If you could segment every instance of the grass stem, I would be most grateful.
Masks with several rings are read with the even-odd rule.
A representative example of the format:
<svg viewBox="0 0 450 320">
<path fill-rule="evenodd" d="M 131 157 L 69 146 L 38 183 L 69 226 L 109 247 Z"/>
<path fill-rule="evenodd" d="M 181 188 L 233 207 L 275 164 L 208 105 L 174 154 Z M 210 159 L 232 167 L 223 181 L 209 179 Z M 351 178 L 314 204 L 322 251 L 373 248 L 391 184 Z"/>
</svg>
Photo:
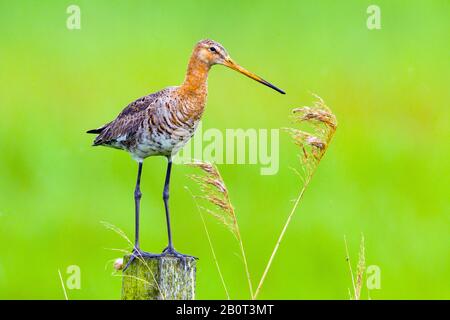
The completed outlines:
<svg viewBox="0 0 450 320">
<path fill-rule="evenodd" d="M 287 219 L 279 236 L 276 244 L 264 271 L 255 293 L 253 299 L 256 299 L 259 294 L 268 272 L 272 264 L 274 258 L 284 237 L 284 236 L 293 216 L 299 204 L 299 203 L 303 196 L 305 191 L 308 186 L 312 176 L 311 176 L 307 180 L 296 199 L 293 207 Z"/>
</svg>

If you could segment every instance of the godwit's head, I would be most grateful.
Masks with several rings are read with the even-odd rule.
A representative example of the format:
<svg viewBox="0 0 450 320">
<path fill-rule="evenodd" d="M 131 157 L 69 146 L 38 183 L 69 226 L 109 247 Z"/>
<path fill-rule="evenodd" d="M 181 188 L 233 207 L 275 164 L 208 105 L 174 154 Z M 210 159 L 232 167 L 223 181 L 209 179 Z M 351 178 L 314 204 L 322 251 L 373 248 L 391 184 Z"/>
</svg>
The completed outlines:
<svg viewBox="0 0 450 320">
<path fill-rule="evenodd" d="M 193 53 L 196 57 L 198 59 L 209 66 L 212 66 L 218 64 L 226 66 L 243 74 L 285 95 L 285 92 L 260 77 L 245 69 L 235 62 L 231 58 L 225 48 L 219 43 L 209 39 L 198 42 L 195 48 Z"/>
</svg>

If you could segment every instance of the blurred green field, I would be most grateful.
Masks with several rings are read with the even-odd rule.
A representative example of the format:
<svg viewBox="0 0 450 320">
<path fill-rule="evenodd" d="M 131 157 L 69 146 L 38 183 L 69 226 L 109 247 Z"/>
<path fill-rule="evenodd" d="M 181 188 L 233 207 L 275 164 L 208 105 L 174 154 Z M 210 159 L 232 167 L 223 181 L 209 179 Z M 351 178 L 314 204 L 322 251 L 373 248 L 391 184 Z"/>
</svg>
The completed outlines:
<svg viewBox="0 0 450 320">
<path fill-rule="evenodd" d="M 120 299 L 121 278 L 112 274 L 112 260 L 121 255 L 107 248 L 125 248 L 125 241 L 99 223 L 105 220 L 123 229 L 132 239 L 134 226 L 133 191 L 137 166 L 126 152 L 90 146 L 94 136 L 83 133 L 112 119 L 132 100 L 167 86 L 181 83 L 192 47 L 198 40 L 209 37 L 222 43 L 236 61 L 287 91 L 285 97 L 223 67 L 215 67 L 210 74 L 208 104 L 202 128 L 277 128 L 287 126 L 290 109 L 312 102 L 311 91 L 322 96 L 338 117 L 340 127 L 289 229 L 259 298 L 272 299 L 347 299 L 351 283 L 345 258 L 344 234 L 348 240 L 351 257 L 356 264 L 360 235 L 365 234 L 367 264 L 381 267 L 381 289 L 369 291 L 372 299 L 413 299 L 450 298 L 449 210 L 449 57 L 450 3 L 446 1 L 375 1 L 381 7 L 382 29 L 377 31 L 366 29 L 366 9 L 373 1 L 191 1 L 46 1 L 0 1 L 0 299 L 64 299 L 58 272 L 73 264 L 81 267 L 81 290 L 68 290 L 69 299 Z M 279 174 L 261 177 L 258 165 L 219 165 L 237 212 L 255 287 L 301 185 L 291 168 L 298 167 L 297 149 L 286 134 L 281 134 Z M 198 212 L 185 186 L 194 187 L 186 176 L 194 170 L 178 164 L 175 168 L 170 192 L 175 246 L 180 251 L 198 256 L 197 296 L 200 300 L 225 298 Z M 165 167 L 164 158 L 150 158 L 144 163 L 142 213 L 142 246 L 149 251 L 159 251 L 166 246 L 166 231 L 161 196 Z M 232 298 L 248 298 L 248 290 L 237 247 L 231 235 L 212 219 L 207 221 Z M 81 7 L 81 30 L 66 29 L 66 8 L 74 2 Z M 367 299 L 367 288 L 361 295 Z"/>
</svg>

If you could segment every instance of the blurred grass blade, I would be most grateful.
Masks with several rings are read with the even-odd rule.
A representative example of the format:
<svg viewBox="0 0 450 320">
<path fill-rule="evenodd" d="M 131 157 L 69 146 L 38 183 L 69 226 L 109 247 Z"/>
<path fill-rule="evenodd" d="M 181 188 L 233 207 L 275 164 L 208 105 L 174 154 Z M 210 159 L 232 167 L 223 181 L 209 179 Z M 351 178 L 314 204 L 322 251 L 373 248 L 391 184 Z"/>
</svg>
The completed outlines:
<svg viewBox="0 0 450 320">
<path fill-rule="evenodd" d="M 198 196 L 194 198 L 202 199 L 210 203 L 215 209 L 202 208 L 227 227 L 237 240 L 239 244 L 245 270 L 251 298 L 253 298 L 253 289 L 245 251 L 234 208 L 231 203 L 228 192 L 228 190 L 216 166 L 207 162 L 195 161 L 187 165 L 200 169 L 203 174 L 201 175 L 190 175 L 189 177 L 199 185 L 202 195 Z"/>
</svg>

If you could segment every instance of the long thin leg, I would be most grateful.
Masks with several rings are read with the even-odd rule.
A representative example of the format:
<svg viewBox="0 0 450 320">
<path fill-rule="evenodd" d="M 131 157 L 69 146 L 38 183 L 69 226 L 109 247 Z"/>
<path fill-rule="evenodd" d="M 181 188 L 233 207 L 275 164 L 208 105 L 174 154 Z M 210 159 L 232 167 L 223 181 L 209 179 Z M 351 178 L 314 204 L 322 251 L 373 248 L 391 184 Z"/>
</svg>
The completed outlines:
<svg viewBox="0 0 450 320">
<path fill-rule="evenodd" d="M 145 257 L 156 257 L 160 255 L 158 255 L 142 251 L 141 252 L 139 238 L 140 214 L 140 202 L 142 195 L 140 188 L 140 184 L 143 164 L 143 162 L 139 162 L 137 179 L 134 193 L 135 207 L 135 242 L 133 250 L 129 259 L 126 265 L 123 270 L 125 272 L 133 261 L 137 258 L 141 259 Z"/>
<path fill-rule="evenodd" d="M 169 206 L 168 202 L 169 198 L 169 190 L 171 171 L 172 165 L 172 161 L 171 157 L 168 157 L 168 164 L 166 174 L 164 187 L 163 192 L 163 198 L 165 209 L 166 218 L 168 235 L 168 245 L 167 250 L 171 252 L 171 251 L 175 251 L 173 246 L 171 229 L 170 218 Z"/>
<path fill-rule="evenodd" d="M 135 207 L 135 249 L 139 250 L 140 249 L 139 236 L 139 230 L 140 210 L 140 202 L 142 195 L 140 188 L 141 175 L 142 173 L 143 162 L 139 162 L 137 179 L 134 193 Z"/>
<path fill-rule="evenodd" d="M 186 263 L 186 258 L 188 257 L 197 259 L 195 257 L 177 252 L 174 248 L 172 240 L 171 226 L 170 221 L 170 214 L 168 201 L 169 199 L 169 191 L 171 171 L 172 165 L 172 161 L 171 157 L 168 157 L 168 164 L 167 168 L 165 181 L 163 193 L 163 198 L 165 209 L 167 226 L 168 236 L 168 245 L 163 251 L 162 256 L 171 255 L 177 257 L 181 259 Z"/>
</svg>

